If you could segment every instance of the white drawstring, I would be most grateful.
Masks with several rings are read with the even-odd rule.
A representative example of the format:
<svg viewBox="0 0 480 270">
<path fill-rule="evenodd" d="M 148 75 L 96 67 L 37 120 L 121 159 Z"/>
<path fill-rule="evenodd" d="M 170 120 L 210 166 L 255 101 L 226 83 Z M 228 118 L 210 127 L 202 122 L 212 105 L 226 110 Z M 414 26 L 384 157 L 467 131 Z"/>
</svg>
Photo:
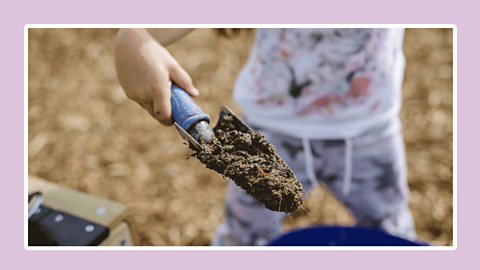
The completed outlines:
<svg viewBox="0 0 480 270">
<path fill-rule="evenodd" d="M 353 146 L 353 142 L 351 138 L 345 138 L 345 168 L 343 190 L 343 195 L 347 196 L 350 194 L 352 178 L 352 165 L 353 163 L 352 158 Z M 305 157 L 306 168 L 307 176 L 314 187 L 317 183 L 317 179 L 314 171 L 313 164 L 313 158 L 310 141 L 309 139 L 304 137 L 302 140 Z"/>
<path fill-rule="evenodd" d="M 307 175 L 309 179 L 312 184 L 312 187 L 316 186 L 316 185 L 318 181 L 315 174 L 313 166 L 313 157 L 311 149 L 311 147 L 309 139 L 304 137 L 302 140 L 304 152 L 305 153 L 306 169 Z"/>
<path fill-rule="evenodd" d="M 353 160 L 352 162 L 353 143 L 351 138 L 345 138 L 345 170 L 344 177 L 343 194 L 346 198 L 350 193 L 352 177 L 352 168 Z"/>
</svg>

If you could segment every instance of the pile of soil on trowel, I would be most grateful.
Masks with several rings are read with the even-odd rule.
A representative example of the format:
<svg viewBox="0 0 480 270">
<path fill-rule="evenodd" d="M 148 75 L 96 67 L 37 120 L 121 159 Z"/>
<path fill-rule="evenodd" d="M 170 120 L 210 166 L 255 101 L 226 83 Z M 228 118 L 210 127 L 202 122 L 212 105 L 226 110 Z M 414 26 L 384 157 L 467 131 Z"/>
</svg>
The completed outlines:
<svg viewBox="0 0 480 270">
<path fill-rule="evenodd" d="M 193 155 L 209 168 L 231 179 L 248 194 L 265 205 L 267 209 L 289 213 L 293 212 L 299 208 L 302 204 L 303 186 L 295 177 L 289 166 L 276 154 L 275 146 L 267 142 L 263 134 L 250 130 L 243 132 L 240 131 L 240 122 L 232 116 L 224 115 L 223 120 L 215 129 L 215 137 L 207 142 L 202 144 L 202 149 L 196 151 Z"/>
</svg>

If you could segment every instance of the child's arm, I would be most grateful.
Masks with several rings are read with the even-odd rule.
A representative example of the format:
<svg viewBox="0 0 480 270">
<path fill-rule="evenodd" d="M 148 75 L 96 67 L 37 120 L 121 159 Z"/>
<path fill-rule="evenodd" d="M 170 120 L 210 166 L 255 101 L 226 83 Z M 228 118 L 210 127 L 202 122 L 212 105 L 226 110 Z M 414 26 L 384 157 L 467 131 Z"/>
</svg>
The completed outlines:
<svg viewBox="0 0 480 270">
<path fill-rule="evenodd" d="M 196 96 L 200 93 L 194 86 L 190 77 L 186 72 L 170 54 L 164 47 L 174 42 L 188 33 L 192 29 L 121 29 L 117 35 L 114 44 L 114 52 L 115 66 L 118 79 L 127 96 L 138 103 L 144 108 L 156 119 L 161 123 L 165 125 L 172 125 L 170 100 L 171 92 L 171 81 L 175 81 L 178 85 L 184 89 L 192 96 Z"/>
<path fill-rule="evenodd" d="M 148 33 L 154 38 L 161 44 L 166 47 L 167 46 L 174 43 L 181 38 L 193 30 L 194 29 L 190 29 L 184 28 L 185 29 L 163 28 L 155 28 L 153 29 L 147 29 Z"/>
</svg>

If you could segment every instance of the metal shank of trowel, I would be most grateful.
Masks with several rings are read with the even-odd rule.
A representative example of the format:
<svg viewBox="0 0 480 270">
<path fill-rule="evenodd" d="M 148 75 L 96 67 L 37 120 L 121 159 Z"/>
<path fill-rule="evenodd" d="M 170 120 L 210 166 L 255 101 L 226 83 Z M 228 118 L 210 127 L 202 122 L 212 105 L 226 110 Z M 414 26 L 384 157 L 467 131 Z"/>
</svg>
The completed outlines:
<svg viewBox="0 0 480 270">
<path fill-rule="evenodd" d="M 198 107 L 188 93 L 177 85 L 172 82 L 172 92 L 171 96 L 172 114 L 177 129 L 183 138 L 192 143 L 197 148 L 199 148 L 201 140 L 206 141 L 212 138 L 214 135 L 213 131 L 209 124 L 210 122 L 210 117 L 201 110 Z"/>
</svg>

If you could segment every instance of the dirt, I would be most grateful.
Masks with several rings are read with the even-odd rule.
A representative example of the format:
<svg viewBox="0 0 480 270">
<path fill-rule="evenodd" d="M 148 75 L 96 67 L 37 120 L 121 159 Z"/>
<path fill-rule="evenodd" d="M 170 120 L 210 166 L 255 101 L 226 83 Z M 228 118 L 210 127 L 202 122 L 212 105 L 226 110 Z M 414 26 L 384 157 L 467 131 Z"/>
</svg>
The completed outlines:
<svg viewBox="0 0 480 270">
<path fill-rule="evenodd" d="M 267 209 L 274 211 L 290 213 L 296 211 L 302 204 L 303 187 L 289 167 L 276 153 L 275 146 L 267 142 L 263 134 L 251 130 L 241 131 L 240 122 L 233 117 L 228 115 L 224 115 L 222 120 L 215 130 L 215 137 L 202 145 L 202 149 L 196 151 L 193 155 L 209 168 L 232 180 L 248 194 L 259 201 L 259 205 L 263 203 Z"/>
</svg>

